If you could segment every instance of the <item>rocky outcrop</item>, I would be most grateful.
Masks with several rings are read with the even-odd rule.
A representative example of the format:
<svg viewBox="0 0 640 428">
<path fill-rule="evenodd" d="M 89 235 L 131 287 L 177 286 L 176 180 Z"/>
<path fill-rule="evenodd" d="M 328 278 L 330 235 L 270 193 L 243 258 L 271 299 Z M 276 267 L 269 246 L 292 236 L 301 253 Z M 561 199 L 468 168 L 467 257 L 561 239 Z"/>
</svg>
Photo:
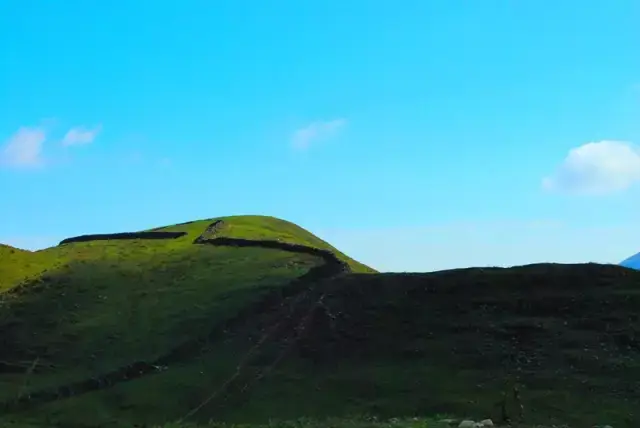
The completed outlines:
<svg viewBox="0 0 640 428">
<path fill-rule="evenodd" d="M 472 420 L 463 420 L 458 424 L 458 428 L 490 428 L 494 426 L 494 422 L 490 419 L 486 419 L 479 422 L 476 422 Z"/>
<path fill-rule="evenodd" d="M 194 243 L 196 244 L 205 242 L 209 240 L 214 237 L 219 230 L 224 226 L 223 220 L 216 220 L 207 227 L 204 232 L 195 239 Z"/>
</svg>

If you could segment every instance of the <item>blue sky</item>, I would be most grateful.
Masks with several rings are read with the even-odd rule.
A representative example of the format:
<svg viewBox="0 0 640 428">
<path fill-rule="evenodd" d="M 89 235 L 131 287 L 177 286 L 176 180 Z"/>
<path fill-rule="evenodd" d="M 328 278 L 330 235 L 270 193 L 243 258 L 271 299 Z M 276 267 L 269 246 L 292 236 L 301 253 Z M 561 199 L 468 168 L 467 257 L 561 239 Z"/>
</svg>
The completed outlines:
<svg viewBox="0 0 640 428">
<path fill-rule="evenodd" d="M 268 214 L 291 220 L 317 233 L 351 255 L 382 270 L 423 271 L 477 265 L 503 266 L 537 261 L 616 263 L 640 250 L 640 57 L 640 5 L 635 1 L 471 1 L 280 0 L 243 2 L 114 0 L 108 2 L 4 0 L 0 6 L 0 241 L 27 248 L 42 248 L 76 234 L 135 230 L 187 220 L 234 214 Z"/>
</svg>

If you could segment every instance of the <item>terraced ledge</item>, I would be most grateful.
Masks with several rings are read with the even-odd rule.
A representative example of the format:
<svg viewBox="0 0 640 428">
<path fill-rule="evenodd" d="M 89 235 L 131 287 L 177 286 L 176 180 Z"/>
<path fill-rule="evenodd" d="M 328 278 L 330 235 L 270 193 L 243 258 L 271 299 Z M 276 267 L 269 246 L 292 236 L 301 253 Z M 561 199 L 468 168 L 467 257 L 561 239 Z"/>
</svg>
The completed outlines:
<svg viewBox="0 0 640 428">
<path fill-rule="evenodd" d="M 175 239 L 180 237 L 187 236 L 187 232 L 157 232 L 151 231 L 149 232 L 131 232 L 108 234 L 101 234 L 83 235 L 62 240 L 58 245 L 62 245 L 72 243 L 108 240 L 114 240 L 151 239 Z"/>
<path fill-rule="evenodd" d="M 0 403 L 0 409 L 6 412 L 23 410 L 50 402 L 104 389 L 154 373 L 168 369 L 172 364 L 180 363 L 195 358 L 205 346 L 222 338 L 245 325 L 255 316 L 273 311 L 275 319 L 292 318 L 294 310 L 286 302 L 299 300 L 310 294 L 317 282 L 351 272 L 348 264 L 340 260 L 330 251 L 297 244 L 265 240 L 253 240 L 223 237 L 215 237 L 216 232 L 224 225 L 220 219 L 208 226 L 205 232 L 195 239 L 194 244 L 239 247 L 255 247 L 280 250 L 316 256 L 322 259 L 323 263 L 310 269 L 307 273 L 293 280 L 287 285 L 267 294 L 264 298 L 252 305 L 247 306 L 233 317 L 213 327 L 207 336 L 192 339 L 177 346 L 153 361 L 137 361 L 107 373 L 85 380 L 34 392 L 16 399 Z M 94 240 L 125 239 L 173 239 L 187 234 L 183 232 L 141 232 L 104 235 L 86 235 L 64 240 L 60 245 L 75 242 L 88 242 Z"/>
</svg>

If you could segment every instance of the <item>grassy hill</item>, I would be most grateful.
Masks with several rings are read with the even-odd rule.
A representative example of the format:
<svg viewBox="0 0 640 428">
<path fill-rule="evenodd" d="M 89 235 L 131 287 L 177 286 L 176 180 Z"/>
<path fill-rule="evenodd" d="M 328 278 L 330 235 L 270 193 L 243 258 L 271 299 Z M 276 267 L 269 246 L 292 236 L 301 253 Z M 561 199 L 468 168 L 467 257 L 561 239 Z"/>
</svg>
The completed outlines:
<svg viewBox="0 0 640 428">
<path fill-rule="evenodd" d="M 270 248 L 199 245 L 193 243 L 215 219 L 162 228 L 160 232 L 184 232 L 179 238 L 159 239 L 122 239 L 118 236 L 84 237 L 86 242 L 73 242 L 36 252 L 28 252 L 3 246 L 0 261 L 0 325 L 2 332 L 0 351 L 0 399 L 16 394 L 15 385 L 21 374 L 37 360 L 36 373 L 22 393 L 80 380 L 120 367 L 134 361 L 150 361 L 189 339 L 206 335 L 212 327 L 231 317 L 275 288 L 281 287 L 325 262 L 315 255 Z M 226 237 L 261 240 L 284 239 L 289 244 L 297 243 L 333 251 L 356 271 L 373 271 L 348 258 L 297 226 L 274 218 L 253 216 L 222 218 L 223 225 L 213 238 Z"/>
<path fill-rule="evenodd" d="M 69 427 L 129 426 L 180 421 L 202 423 L 210 420 L 261 423 L 273 419 L 347 417 L 366 414 L 389 418 L 443 414 L 500 419 L 502 392 L 509 392 L 508 413 L 517 414 L 511 394 L 515 385 L 519 388 L 526 421 L 552 424 L 634 426 L 640 421 L 640 315 L 640 272 L 611 265 L 535 265 L 506 269 L 465 269 L 425 274 L 378 274 L 293 224 L 270 217 L 234 216 L 151 229 L 138 236 L 85 237 L 77 241 L 33 253 L 14 250 L 0 261 L 0 401 L 5 408 L 4 424 L 13 421 Z"/>
<path fill-rule="evenodd" d="M 33 253 L 29 251 L 15 248 L 4 244 L 0 244 L 0 292 L 16 284 L 32 272 L 42 271 L 43 267 L 39 265 L 37 261 L 32 258 Z"/>
<path fill-rule="evenodd" d="M 374 273 L 374 270 L 350 258 L 326 242 L 293 223 L 273 217 L 267 216 L 246 215 L 242 216 L 231 216 L 205 220 L 195 221 L 177 225 L 152 229 L 152 231 L 175 232 L 186 232 L 192 237 L 201 234 L 204 229 L 217 220 L 222 220 L 224 226 L 220 227 L 211 237 L 205 233 L 204 237 L 219 238 L 223 237 L 258 241 L 262 240 L 273 241 L 302 245 L 329 251 L 333 253 L 340 259 L 348 263 L 353 272 L 368 273 Z"/>
</svg>

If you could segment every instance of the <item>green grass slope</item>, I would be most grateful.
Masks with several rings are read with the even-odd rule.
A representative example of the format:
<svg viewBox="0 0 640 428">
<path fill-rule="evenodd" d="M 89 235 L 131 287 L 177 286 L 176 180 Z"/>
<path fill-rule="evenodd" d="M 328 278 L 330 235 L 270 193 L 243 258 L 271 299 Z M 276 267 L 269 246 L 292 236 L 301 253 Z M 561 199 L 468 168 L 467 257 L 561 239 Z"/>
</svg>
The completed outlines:
<svg viewBox="0 0 640 428">
<path fill-rule="evenodd" d="M 508 392 L 507 412 L 513 417 L 518 413 L 511 394 L 514 384 L 520 388 L 525 420 L 529 424 L 553 425 L 566 424 L 577 427 L 610 424 L 615 427 L 637 427 L 639 416 L 640 339 L 640 273 L 616 266 L 588 265 L 536 265 L 507 269 L 469 269 L 423 274 L 348 275 L 320 283 L 314 303 L 301 310 L 298 319 L 255 351 L 261 337 L 276 320 L 268 314 L 256 314 L 251 323 L 234 332 L 221 343 L 209 346 L 196 358 L 156 374 L 114 387 L 37 407 L 38 417 L 62 422 L 70 427 L 113 426 L 181 420 L 203 423 L 211 419 L 230 422 L 262 422 L 272 419 L 323 418 L 370 414 L 384 418 L 450 414 L 479 419 L 489 417 L 499 421 L 501 393 Z M 241 371 L 240 381 L 227 388 L 222 387 Z M 243 366 L 248 352 L 254 352 Z"/>
<path fill-rule="evenodd" d="M 178 423 L 171 423 L 160 426 L 155 426 L 152 428 L 329 428 L 439 428 L 451 428 L 453 424 L 444 419 L 434 418 L 392 418 L 388 420 L 380 420 L 376 418 L 366 417 L 360 417 L 358 418 L 332 418 L 321 420 L 316 420 L 305 418 L 296 420 L 284 421 L 275 420 L 259 424 L 234 424 L 215 422 L 211 422 L 204 424 Z M 23 422 L 16 423 L 7 421 L 3 428 L 46 428 L 42 425 L 26 424 Z M 530 426 L 523 426 L 520 428 L 535 428 Z M 546 428 L 538 426 L 537 428 Z"/>
<path fill-rule="evenodd" d="M 16 284 L 30 274 L 42 271 L 43 267 L 39 264 L 40 260 L 34 257 L 32 252 L 12 247 L 4 244 L 0 244 L 0 292 Z"/>
<path fill-rule="evenodd" d="M 204 343 L 197 353 L 134 380 L 12 411 L 1 422 L 15 419 L 28 423 L 76 428 L 160 425 L 173 421 L 205 424 L 210 419 L 232 423 L 262 423 L 271 419 L 292 420 L 304 417 L 320 419 L 368 414 L 384 418 L 453 414 L 462 417 L 501 419 L 501 393 L 508 392 L 507 412 L 513 417 L 519 413 L 511 393 L 515 384 L 520 389 L 525 421 L 529 424 L 631 427 L 640 423 L 640 395 L 640 272 L 615 266 L 543 264 L 506 269 L 463 269 L 425 274 L 351 274 L 316 279 L 308 288 L 284 298 L 282 304 L 256 311 L 243 323 L 230 328 L 215 340 Z M 17 344 L 9 357 L 23 366 L 14 372 L 0 374 L 0 394 L 9 397 L 103 372 L 124 362 L 156 356 L 175 343 L 204 333 L 209 326 L 247 308 L 250 303 L 321 263 L 318 257 L 272 249 L 191 244 L 218 218 L 153 230 L 188 233 L 185 237 L 165 241 L 101 241 L 63 245 L 55 251 L 101 255 L 87 261 L 61 263 L 15 294 L 4 292 L 2 339 Z M 204 235 L 211 242 L 224 238 L 286 242 L 334 251 L 329 245 L 289 223 L 267 217 L 226 217 L 218 228 Z M 356 271 L 369 271 L 342 254 L 335 254 Z M 41 370 L 31 370 L 36 359 Z"/>
<path fill-rule="evenodd" d="M 231 216 L 200 220 L 173 226 L 151 229 L 155 231 L 176 232 L 187 232 L 191 236 L 199 235 L 209 225 L 217 220 L 222 220 L 223 226 L 215 232 L 215 237 L 226 237 L 253 240 L 263 240 L 276 241 L 293 244 L 297 244 L 330 251 L 340 259 L 348 263 L 353 272 L 368 273 L 374 273 L 374 270 L 350 258 L 329 244 L 297 225 L 288 221 L 269 216 L 243 215 L 245 216 Z"/>
<path fill-rule="evenodd" d="M 511 398 L 513 385 L 518 385 L 527 421 L 543 424 L 638 426 L 640 418 L 640 272 L 615 266 L 591 264 L 579 265 L 542 264 L 506 269 L 464 269 L 426 274 L 408 274 L 352 275 L 334 280 L 325 288 L 324 311 L 319 312 L 307 329 L 308 333 L 298 342 L 296 355 L 251 392 L 251 399 L 242 406 L 229 410 L 229 418 L 239 417 L 240 412 L 265 417 L 270 413 L 290 418 L 306 415 L 342 415 L 370 413 L 391 417 L 446 413 L 501 418 L 500 396 L 505 391 Z M 304 414 L 285 404 L 294 401 Z M 509 413 L 517 415 L 512 398 Z"/>
<path fill-rule="evenodd" d="M 28 252 L 4 246 L 0 247 L 0 372 L 0 401 L 27 395 L 40 390 L 89 379 L 136 361 L 152 361 L 180 344 L 206 335 L 212 328 L 272 291 L 290 283 L 324 262 L 317 256 L 270 248 L 199 245 L 193 243 L 213 220 L 203 220 L 185 225 L 169 226 L 161 230 L 187 232 L 184 236 L 174 239 L 146 239 L 102 240 L 68 243 L 36 252 Z M 256 216 L 246 217 L 224 217 L 223 236 L 253 240 L 270 240 L 281 236 L 289 243 L 333 249 L 304 230 L 273 218 Z M 366 271 L 370 269 L 340 254 L 355 270 Z M 31 371 L 26 384 L 24 374 Z M 278 225 L 286 226 L 279 232 Z"/>
</svg>

